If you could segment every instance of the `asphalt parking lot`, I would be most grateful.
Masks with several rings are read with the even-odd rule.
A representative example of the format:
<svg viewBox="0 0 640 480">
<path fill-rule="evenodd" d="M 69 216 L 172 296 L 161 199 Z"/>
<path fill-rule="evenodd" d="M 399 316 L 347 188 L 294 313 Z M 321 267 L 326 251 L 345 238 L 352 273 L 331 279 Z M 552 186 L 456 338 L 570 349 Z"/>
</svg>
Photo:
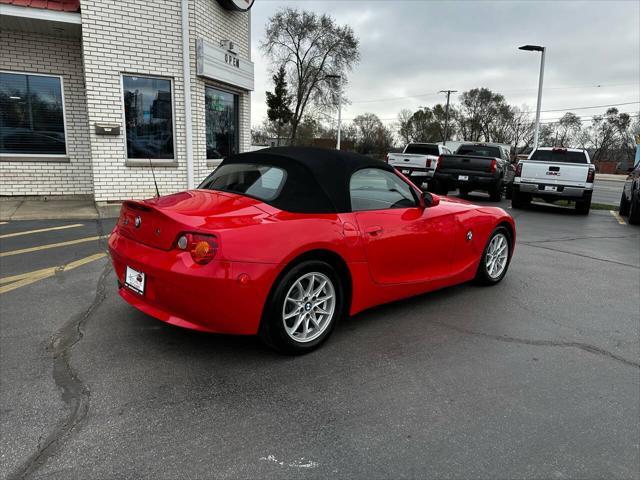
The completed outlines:
<svg viewBox="0 0 640 480">
<path fill-rule="evenodd" d="M 533 205 L 530 209 L 513 211 L 519 235 L 515 256 L 506 279 L 496 287 L 459 286 L 370 310 L 343 322 L 321 349 L 301 358 L 282 357 L 265 348 L 254 338 L 209 335 L 170 327 L 135 310 L 120 299 L 103 244 L 115 221 L 29 221 L 0 224 L 0 412 L 1 478 L 613 478 L 640 478 L 640 230 L 606 211 L 594 211 L 586 218 L 553 206 Z M 482 195 L 470 199 L 488 203 Z"/>
</svg>

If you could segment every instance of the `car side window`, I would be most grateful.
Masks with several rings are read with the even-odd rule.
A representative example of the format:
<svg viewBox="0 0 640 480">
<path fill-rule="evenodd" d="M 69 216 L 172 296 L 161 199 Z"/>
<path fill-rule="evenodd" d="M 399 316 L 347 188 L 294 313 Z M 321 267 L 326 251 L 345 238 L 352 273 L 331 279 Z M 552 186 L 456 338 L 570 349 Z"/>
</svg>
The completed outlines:
<svg viewBox="0 0 640 480">
<path fill-rule="evenodd" d="M 366 168 L 356 171 L 352 176 L 350 182 L 350 191 L 352 211 L 378 210 L 400 208 L 408 208 L 417 206 L 417 199 L 413 191 L 410 186 L 394 173 L 384 170 L 376 168 Z"/>
</svg>

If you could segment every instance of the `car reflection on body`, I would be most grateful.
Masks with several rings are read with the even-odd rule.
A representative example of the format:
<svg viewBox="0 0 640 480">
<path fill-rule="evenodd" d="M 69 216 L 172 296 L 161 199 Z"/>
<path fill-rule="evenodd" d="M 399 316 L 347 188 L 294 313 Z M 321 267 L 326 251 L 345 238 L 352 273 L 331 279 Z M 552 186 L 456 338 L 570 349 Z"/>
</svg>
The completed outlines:
<svg viewBox="0 0 640 480">
<path fill-rule="evenodd" d="M 501 209 L 424 193 L 389 165 L 358 154 L 309 148 L 279 147 L 237 155 L 224 161 L 197 189 L 143 201 L 126 201 L 108 243 L 118 278 L 120 296 L 138 309 L 170 324 L 207 332 L 259 335 L 269 345 L 284 353 L 298 354 L 312 350 L 327 338 L 340 318 L 383 303 L 473 280 L 490 286 L 499 282 L 506 274 L 515 244 L 515 226 L 511 217 Z"/>
</svg>

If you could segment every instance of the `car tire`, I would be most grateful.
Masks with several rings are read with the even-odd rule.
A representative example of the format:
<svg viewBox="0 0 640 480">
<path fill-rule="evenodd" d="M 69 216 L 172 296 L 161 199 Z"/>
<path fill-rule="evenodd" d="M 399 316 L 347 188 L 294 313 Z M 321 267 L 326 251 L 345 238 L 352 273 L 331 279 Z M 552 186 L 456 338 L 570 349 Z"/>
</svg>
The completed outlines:
<svg viewBox="0 0 640 480">
<path fill-rule="evenodd" d="M 313 351 L 328 338 L 337 322 L 344 313 L 344 289 L 339 276 L 331 265 L 323 261 L 309 260 L 296 265 L 284 274 L 274 286 L 264 313 L 259 334 L 263 342 L 283 354 L 298 355 Z M 322 303 L 316 303 L 319 298 L 326 298 Z"/>
<path fill-rule="evenodd" d="M 628 201 L 624 192 L 623 190 L 621 197 L 619 208 L 619 214 L 623 216 L 625 216 L 629 215 L 630 205 L 629 201 Z"/>
<path fill-rule="evenodd" d="M 466 197 L 469 195 L 470 191 L 470 189 L 466 187 L 459 187 L 459 196 L 462 197 Z"/>
<path fill-rule="evenodd" d="M 511 204 L 513 209 L 519 209 L 527 207 L 531 201 L 531 197 L 516 190 L 512 192 Z"/>
<path fill-rule="evenodd" d="M 590 211 L 591 203 L 591 199 L 587 199 L 589 200 L 580 200 L 575 202 L 575 211 L 577 214 L 584 215 L 588 215 Z"/>
<path fill-rule="evenodd" d="M 505 187 L 505 199 L 510 200 L 512 199 L 512 193 L 513 191 L 511 185 L 509 185 Z"/>
<path fill-rule="evenodd" d="M 483 285 L 494 285 L 500 282 L 506 274 L 509 266 L 513 247 L 511 241 L 511 237 L 508 231 L 505 227 L 498 227 L 493 231 L 488 240 L 480 259 L 475 279 L 476 283 Z"/>
<path fill-rule="evenodd" d="M 640 224 L 640 191 L 632 192 L 632 196 L 631 201 L 629 206 L 628 223 L 631 224 L 636 225 Z"/>
</svg>

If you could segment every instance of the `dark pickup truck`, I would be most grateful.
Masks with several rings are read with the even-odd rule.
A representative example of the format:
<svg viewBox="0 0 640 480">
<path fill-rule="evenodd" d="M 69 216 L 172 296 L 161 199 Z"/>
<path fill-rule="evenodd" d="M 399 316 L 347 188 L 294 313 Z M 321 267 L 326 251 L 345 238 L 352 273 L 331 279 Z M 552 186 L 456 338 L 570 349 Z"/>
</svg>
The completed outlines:
<svg viewBox="0 0 640 480">
<path fill-rule="evenodd" d="M 470 191 L 477 190 L 488 192 L 492 201 L 500 201 L 505 187 L 509 192 L 509 186 L 513 183 L 514 169 L 509 160 L 509 152 L 506 146 L 500 144 L 478 143 L 461 144 L 454 155 L 443 155 L 439 157 L 437 168 L 430 186 L 435 193 L 445 194 L 457 188 L 462 196 L 467 195 Z"/>
</svg>

